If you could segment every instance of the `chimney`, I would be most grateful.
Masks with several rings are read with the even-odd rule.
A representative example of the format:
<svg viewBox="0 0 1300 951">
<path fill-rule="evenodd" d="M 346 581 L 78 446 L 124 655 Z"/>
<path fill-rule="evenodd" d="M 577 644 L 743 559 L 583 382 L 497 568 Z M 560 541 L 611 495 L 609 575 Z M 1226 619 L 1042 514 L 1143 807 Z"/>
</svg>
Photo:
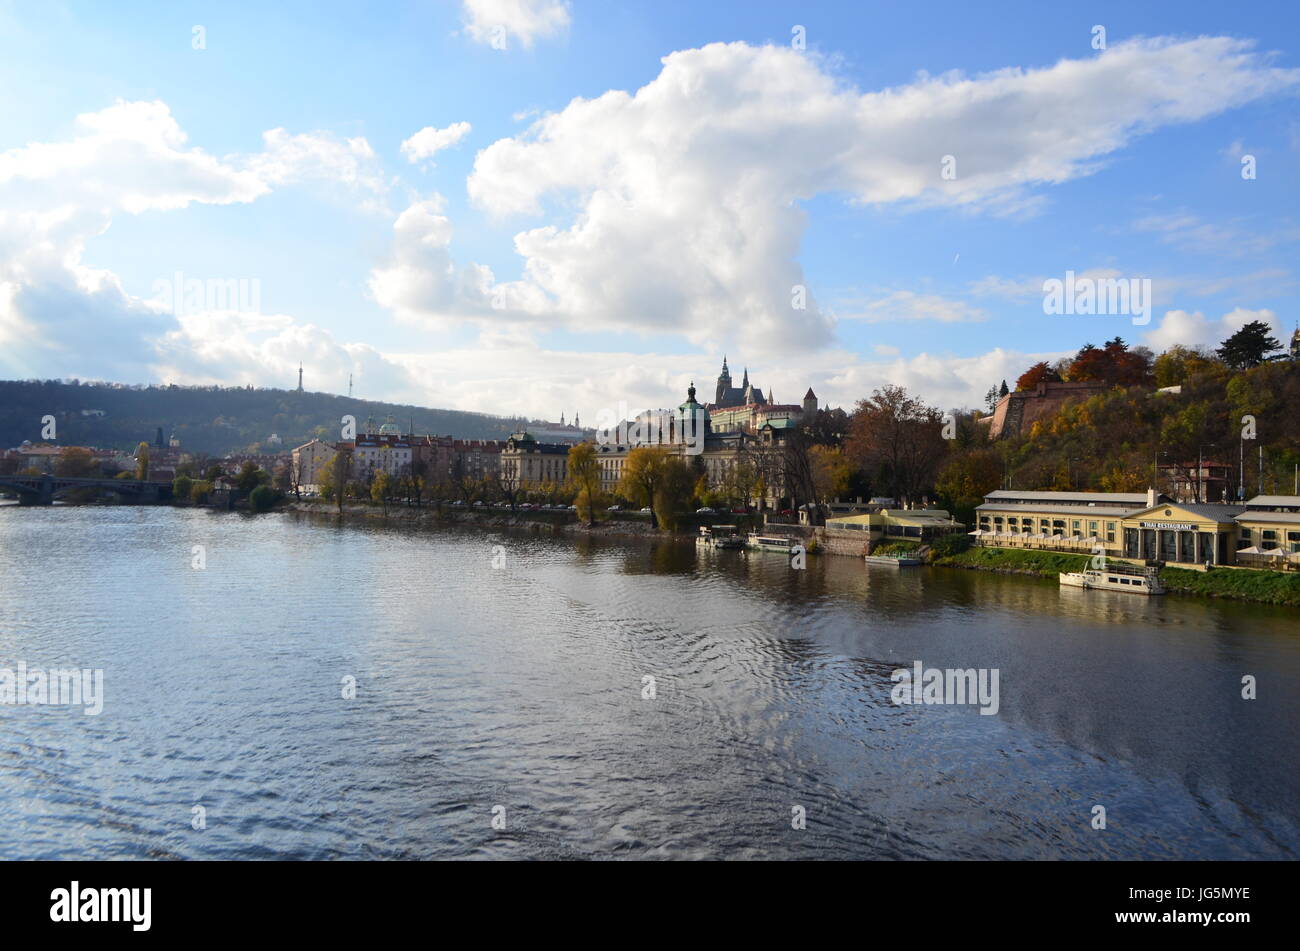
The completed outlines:
<svg viewBox="0 0 1300 951">
<path fill-rule="evenodd" d="M 1147 507 L 1154 507 L 1157 503 L 1157 494 L 1155 488 L 1149 488 L 1147 492 Z"/>
</svg>

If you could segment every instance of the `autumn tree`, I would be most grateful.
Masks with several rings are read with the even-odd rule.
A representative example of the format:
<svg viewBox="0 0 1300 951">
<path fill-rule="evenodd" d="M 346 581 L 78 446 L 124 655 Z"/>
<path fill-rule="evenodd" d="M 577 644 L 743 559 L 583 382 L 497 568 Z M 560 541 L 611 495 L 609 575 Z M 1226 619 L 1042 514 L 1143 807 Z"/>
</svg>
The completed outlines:
<svg viewBox="0 0 1300 951">
<path fill-rule="evenodd" d="M 671 530 L 676 528 L 677 516 L 687 509 L 694 496 L 697 474 L 691 464 L 680 456 L 668 455 L 664 461 L 653 497 L 652 509 L 660 529 Z"/>
<path fill-rule="evenodd" d="M 1061 382 L 1060 375 L 1051 365 L 1044 361 L 1040 361 L 1032 366 L 1016 380 L 1016 392 L 1033 391 L 1040 382 Z"/>
<path fill-rule="evenodd" d="M 616 492 L 640 506 L 650 506 L 652 519 L 655 515 L 656 495 L 665 476 L 665 469 L 669 456 L 667 450 L 658 446 L 638 446 L 630 451 L 625 460 L 621 477 Z"/>
<path fill-rule="evenodd" d="M 878 472 L 895 497 L 908 502 L 919 500 L 922 491 L 932 484 L 936 470 L 945 453 L 945 442 L 942 438 L 942 418 L 939 411 L 908 395 L 903 386 L 888 385 L 874 391 L 871 398 L 859 401 L 854 412 L 845 454 L 851 461 L 868 470 Z"/>
<path fill-rule="evenodd" d="M 595 443 L 585 442 L 570 447 L 568 451 L 567 472 L 568 483 L 577 493 L 575 500 L 579 515 L 589 527 L 595 525 L 596 511 L 601 502 L 601 473 Z"/>
<path fill-rule="evenodd" d="M 372 481 L 370 489 L 371 499 L 381 503 L 386 517 L 388 509 L 388 502 L 392 493 L 392 479 L 386 470 L 380 469 Z"/>
<path fill-rule="evenodd" d="M 54 465 L 54 474 L 60 476 L 68 478 L 89 478 L 98 474 L 98 464 L 89 450 L 81 447 L 67 447 L 61 452 Z"/>
<path fill-rule="evenodd" d="M 148 443 L 143 441 L 138 444 L 135 456 L 136 463 L 135 479 L 143 481 L 148 480 L 150 468 L 150 448 Z"/>
<path fill-rule="evenodd" d="M 975 522 L 975 509 L 989 493 L 1000 487 L 1003 476 L 1003 461 L 998 451 L 990 446 L 951 456 L 935 480 L 935 489 L 956 519 L 969 524 Z"/>
</svg>

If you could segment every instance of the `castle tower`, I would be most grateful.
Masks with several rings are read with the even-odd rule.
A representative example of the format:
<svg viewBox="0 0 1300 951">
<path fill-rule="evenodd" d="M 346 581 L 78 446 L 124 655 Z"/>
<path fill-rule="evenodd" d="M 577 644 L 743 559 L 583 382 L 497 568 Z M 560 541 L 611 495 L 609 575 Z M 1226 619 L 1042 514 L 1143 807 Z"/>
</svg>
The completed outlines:
<svg viewBox="0 0 1300 951">
<path fill-rule="evenodd" d="M 802 405 L 803 414 L 806 419 L 811 419 L 816 413 L 818 409 L 818 401 L 812 388 L 810 387 L 803 398 Z"/>
<path fill-rule="evenodd" d="M 715 404 L 720 405 L 724 404 L 727 394 L 731 387 L 731 378 L 729 372 L 725 355 L 724 356 L 722 370 L 717 380 Z"/>
</svg>

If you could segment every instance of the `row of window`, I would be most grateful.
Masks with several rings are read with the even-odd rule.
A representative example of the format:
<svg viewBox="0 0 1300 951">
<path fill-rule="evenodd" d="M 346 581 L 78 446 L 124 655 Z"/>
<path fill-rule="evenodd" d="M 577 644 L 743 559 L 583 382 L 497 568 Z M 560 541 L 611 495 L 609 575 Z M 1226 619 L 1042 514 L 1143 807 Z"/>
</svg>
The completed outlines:
<svg viewBox="0 0 1300 951">
<path fill-rule="evenodd" d="M 1005 531 L 1015 534 L 1039 534 L 1064 536 L 1069 521 L 1069 534 L 1101 537 L 1099 520 L 1035 518 L 1031 516 L 1016 517 L 1018 516 L 980 515 L 979 520 L 981 530 Z M 1108 542 L 1114 542 L 1116 538 L 1117 521 L 1105 521 L 1105 537 Z M 1086 533 L 1083 528 L 1086 523 Z"/>
</svg>

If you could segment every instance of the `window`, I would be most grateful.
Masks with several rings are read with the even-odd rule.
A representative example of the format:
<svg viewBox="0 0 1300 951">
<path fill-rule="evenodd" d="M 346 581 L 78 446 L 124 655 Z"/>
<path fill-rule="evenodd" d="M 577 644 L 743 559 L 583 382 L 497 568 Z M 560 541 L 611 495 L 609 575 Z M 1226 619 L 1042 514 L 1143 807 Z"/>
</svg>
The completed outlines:
<svg viewBox="0 0 1300 951">
<path fill-rule="evenodd" d="M 1081 521 L 1077 519 L 1071 521 L 1071 527 L 1073 534 L 1079 534 L 1080 530 Z"/>
<path fill-rule="evenodd" d="M 1096 536 L 1098 532 L 1098 522 L 1089 520 L 1088 525 L 1088 531 L 1091 536 Z"/>
<path fill-rule="evenodd" d="M 1288 541 L 1296 542 L 1300 541 L 1300 531 L 1287 531 L 1287 537 Z"/>
<path fill-rule="evenodd" d="M 1116 539 L 1116 522 L 1108 521 L 1106 524 L 1106 537 L 1108 542 L 1114 542 Z"/>
<path fill-rule="evenodd" d="M 1240 532 L 1240 540 L 1249 542 L 1251 538 L 1251 530 L 1246 527 L 1241 527 Z"/>
<path fill-rule="evenodd" d="M 1277 532 L 1273 530 L 1264 530 L 1262 533 L 1263 540 L 1267 542 L 1277 540 Z"/>
</svg>

